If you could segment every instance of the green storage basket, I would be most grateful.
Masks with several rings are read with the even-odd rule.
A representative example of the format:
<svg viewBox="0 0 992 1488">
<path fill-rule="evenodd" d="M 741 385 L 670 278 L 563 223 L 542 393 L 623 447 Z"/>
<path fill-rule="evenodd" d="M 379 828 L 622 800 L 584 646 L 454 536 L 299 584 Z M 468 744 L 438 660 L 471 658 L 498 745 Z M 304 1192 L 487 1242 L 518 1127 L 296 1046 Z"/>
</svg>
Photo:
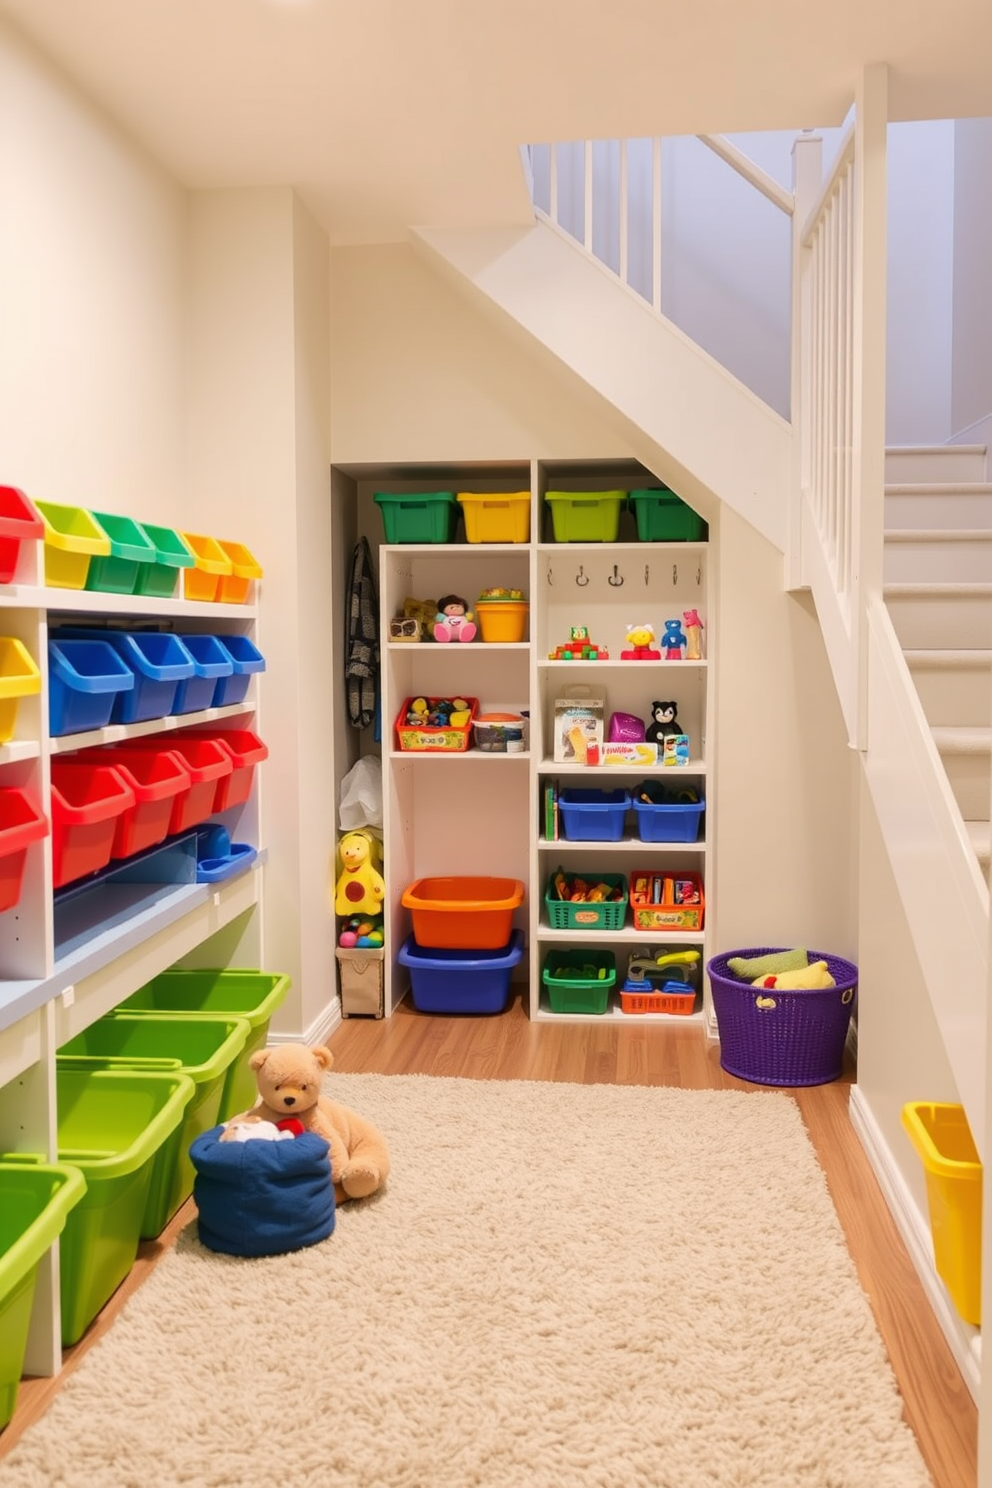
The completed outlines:
<svg viewBox="0 0 992 1488">
<path fill-rule="evenodd" d="M 193 567 L 196 561 L 193 553 L 179 532 L 171 527 L 142 522 L 140 526 L 155 550 L 153 560 L 139 567 L 134 592 L 140 595 L 169 598 L 175 595 L 181 570 Z"/>
<path fill-rule="evenodd" d="M 85 586 L 87 590 L 127 594 L 135 593 L 139 570 L 152 562 L 156 549 L 139 524 L 129 517 L 90 510 L 91 515 L 107 535 L 110 543 L 110 553 L 106 556 L 95 555 L 90 560 Z"/>
<path fill-rule="evenodd" d="M 185 1110 L 183 1122 L 159 1149 L 155 1159 L 140 1236 L 144 1239 L 156 1238 L 193 1190 L 195 1173 L 188 1151 L 197 1136 L 217 1125 L 228 1071 L 242 1052 L 251 1031 L 247 1018 L 136 1014 L 115 1011 L 96 1021 L 58 1051 L 58 1067 L 83 1068 L 134 1068 L 144 1070 L 172 1067 L 192 1079 L 196 1091 Z"/>
<path fill-rule="evenodd" d="M 438 492 L 399 494 L 376 492 L 373 497 L 382 515 L 387 544 L 426 544 L 449 543 L 454 540 L 458 520 L 461 510 L 455 493 L 443 491 Z"/>
<path fill-rule="evenodd" d="M 70 1210 L 82 1200 L 87 1184 L 80 1169 L 70 1165 L 15 1162 L 0 1162 L 0 1431 L 13 1417 L 26 1351 L 39 1267 L 43 1257 L 62 1232 Z"/>
<path fill-rule="evenodd" d="M 669 488 L 660 488 L 632 490 L 629 497 L 629 505 L 635 516 L 639 541 L 705 541 L 707 531 L 706 524 L 701 517 Z"/>
<path fill-rule="evenodd" d="M 621 512 L 626 500 L 626 492 L 621 489 L 597 492 L 577 492 L 547 491 L 544 499 L 551 511 L 555 542 L 615 542 L 618 536 Z"/>
<path fill-rule="evenodd" d="M 140 1012 L 222 1015 L 247 1019 L 251 1030 L 242 1051 L 228 1068 L 217 1121 L 224 1122 L 254 1105 L 257 1095 L 255 1076 L 249 1064 L 251 1054 L 265 1046 L 272 1015 L 285 999 L 290 985 L 289 975 L 242 969 L 173 969 L 159 975 L 123 1002 L 117 1011 Z"/>
<path fill-rule="evenodd" d="M 553 898 L 554 875 L 549 876 L 545 897 L 549 925 L 553 928 L 587 931 L 617 930 L 624 926 L 628 901 L 627 884 L 624 876 L 605 873 L 590 873 L 583 871 L 579 876 L 587 880 L 608 885 L 612 889 L 622 889 L 622 899 L 617 901 L 591 902 L 574 902 Z"/>
<path fill-rule="evenodd" d="M 615 956 L 612 952 L 583 950 L 550 950 L 545 959 L 542 977 L 552 1012 L 558 1013 L 587 1014 L 604 1014 L 607 1010 L 610 993 L 616 982 Z"/>
</svg>

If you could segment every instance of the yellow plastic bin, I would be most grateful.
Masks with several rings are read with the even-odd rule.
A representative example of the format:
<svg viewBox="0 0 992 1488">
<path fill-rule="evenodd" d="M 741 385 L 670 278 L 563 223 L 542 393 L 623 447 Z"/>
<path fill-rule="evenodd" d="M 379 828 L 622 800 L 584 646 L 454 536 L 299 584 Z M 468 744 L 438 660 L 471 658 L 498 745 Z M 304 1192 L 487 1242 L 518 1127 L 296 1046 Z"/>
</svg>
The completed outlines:
<svg viewBox="0 0 992 1488">
<path fill-rule="evenodd" d="M 45 524 L 44 545 L 44 565 L 45 581 L 48 586 L 81 590 L 86 587 L 91 557 L 108 557 L 111 552 L 111 540 L 94 516 L 84 508 L 36 500 L 35 505 Z"/>
<path fill-rule="evenodd" d="M 19 701 L 21 697 L 38 694 L 41 689 L 41 675 L 38 667 L 21 641 L 13 637 L 0 637 L 0 744 L 7 743 L 14 735 Z"/>
<path fill-rule="evenodd" d="M 181 531 L 180 535 L 194 556 L 194 565 L 183 570 L 183 597 L 188 600 L 214 602 L 218 599 L 221 580 L 233 576 L 233 563 L 218 541 L 212 536 Z"/>
<path fill-rule="evenodd" d="M 470 543 L 525 543 L 529 540 L 531 495 L 529 491 L 508 493 L 482 493 L 458 492 L 457 498 L 464 514 L 466 539 Z"/>
<path fill-rule="evenodd" d="M 217 601 L 224 603 L 245 603 L 248 599 L 251 581 L 262 579 L 263 569 L 246 546 L 241 543 L 218 539 L 218 545 L 231 562 L 232 568 L 231 573 L 220 577 L 217 594 Z"/>
<path fill-rule="evenodd" d="M 954 1104 L 920 1102 L 903 1105 L 902 1122 L 924 1166 L 935 1266 L 963 1320 L 977 1327 L 981 1322 L 982 1174 L 982 1167 L 963 1108 Z"/>
</svg>

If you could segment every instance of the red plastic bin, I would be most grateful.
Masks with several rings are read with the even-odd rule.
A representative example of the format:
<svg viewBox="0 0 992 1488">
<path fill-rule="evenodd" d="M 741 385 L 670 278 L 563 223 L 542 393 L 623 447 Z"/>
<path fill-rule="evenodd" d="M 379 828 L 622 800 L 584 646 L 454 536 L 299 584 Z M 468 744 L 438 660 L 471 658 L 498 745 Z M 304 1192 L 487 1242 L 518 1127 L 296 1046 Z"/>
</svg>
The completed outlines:
<svg viewBox="0 0 992 1488">
<path fill-rule="evenodd" d="M 210 730 L 189 730 L 183 737 L 209 738 L 218 744 L 230 757 L 232 764 L 231 774 L 218 779 L 213 809 L 216 813 L 244 803 L 250 795 L 255 766 L 269 757 L 268 747 L 257 734 L 248 729 Z"/>
<path fill-rule="evenodd" d="M 109 765 L 94 765 L 76 761 L 52 761 L 53 884 L 58 888 L 105 867 L 110 861 L 118 817 L 135 804 L 135 796 L 118 771 Z"/>
<path fill-rule="evenodd" d="M 28 847 L 48 835 L 49 825 L 45 815 L 37 809 L 23 790 L 16 788 L 0 788 L 0 913 L 15 906 L 20 898 Z"/>
<path fill-rule="evenodd" d="M 192 783 L 190 774 L 180 756 L 173 751 L 132 749 L 125 746 L 101 750 L 92 756 L 94 764 L 100 762 L 113 766 L 134 793 L 135 807 L 124 811 L 117 820 L 111 855 L 114 859 L 127 858 L 158 844 L 167 836 L 176 797 L 181 791 L 188 791 Z"/>
<path fill-rule="evenodd" d="M 12 486 L 0 485 L 0 583 L 10 583 L 14 577 L 19 557 L 21 542 L 26 539 L 43 539 L 45 529 L 43 519 L 23 492 Z"/>
<path fill-rule="evenodd" d="M 220 782 L 233 772 L 232 755 L 213 738 L 184 732 L 168 740 L 167 749 L 160 739 L 151 736 L 132 739 L 128 747 L 154 753 L 175 753 L 190 777 L 189 787 L 180 791 L 174 798 L 168 830 L 170 835 L 188 831 L 208 819 L 215 810 L 215 799 Z"/>
</svg>

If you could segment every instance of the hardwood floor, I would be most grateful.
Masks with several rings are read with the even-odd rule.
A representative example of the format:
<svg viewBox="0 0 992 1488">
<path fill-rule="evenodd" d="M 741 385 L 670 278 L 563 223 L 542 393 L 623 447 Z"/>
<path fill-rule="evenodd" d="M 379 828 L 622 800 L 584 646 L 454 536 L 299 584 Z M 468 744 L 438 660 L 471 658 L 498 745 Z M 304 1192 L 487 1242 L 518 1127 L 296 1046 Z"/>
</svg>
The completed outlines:
<svg viewBox="0 0 992 1488">
<path fill-rule="evenodd" d="M 752 1088 L 721 1070 L 718 1052 L 696 1025 L 658 1029 L 637 1024 L 575 1025 L 530 1022 L 516 999 L 504 1015 L 483 1019 L 423 1016 L 404 1004 L 389 1020 L 349 1018 L 330 1039 L 337 1071 L 459 1076 L 482 1079 L 524 1079 L 679 1086 L 685 1088 Z M 825 1174 L 863 1285 L 869 1297 L 905 1400 L 905 1411 L 938 1488 L 976 1488 L 977 1411 L 948 1348 L 849 1121 L 847 1107 L 852 1074 L 849 1070 L 839 1082 L 789 1093 L 796 1100 Z M 192 1201 L 181 1210 L 158 1241 L 142 1244 L 137 1266 L 79 1344 L 66 1352 L 66 1366 L 58 1380 L 24 1380 L 13 1420 L 0 1438 L 0 1461 L 26 1427 L 42 1414 L 68 1372 L 112 1323 L 119 1310 L 195 1212 Z"/>
</svg>

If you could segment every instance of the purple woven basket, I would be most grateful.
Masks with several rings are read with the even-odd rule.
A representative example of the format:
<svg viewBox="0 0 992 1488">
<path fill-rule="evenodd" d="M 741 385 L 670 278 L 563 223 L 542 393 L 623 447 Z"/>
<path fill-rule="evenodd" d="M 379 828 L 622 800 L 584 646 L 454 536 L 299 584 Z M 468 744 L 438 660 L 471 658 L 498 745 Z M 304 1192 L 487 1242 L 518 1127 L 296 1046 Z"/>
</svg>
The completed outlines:
<svg viewBox="0 0 992 1488">
<path fill-rule="evenodd" d="M 785 947 L 759 947 L 732 951 L 712 958 L 707 964 L 721 1048 L 720 1063 L 727 1072 L 754 1083 L 791 1087 L 818 1085 L 837 1079 L 842 1071 L 844 1050 L 857 992 L 857 967 L 847 960 L 818 951 L 808 951 L 810 962 L 825 960 L 837 986 L 824 989 L 765 991 L 732 975 L 727 962 L 734 957 L 755 958 L 779 952 Z"/>
</svg>

